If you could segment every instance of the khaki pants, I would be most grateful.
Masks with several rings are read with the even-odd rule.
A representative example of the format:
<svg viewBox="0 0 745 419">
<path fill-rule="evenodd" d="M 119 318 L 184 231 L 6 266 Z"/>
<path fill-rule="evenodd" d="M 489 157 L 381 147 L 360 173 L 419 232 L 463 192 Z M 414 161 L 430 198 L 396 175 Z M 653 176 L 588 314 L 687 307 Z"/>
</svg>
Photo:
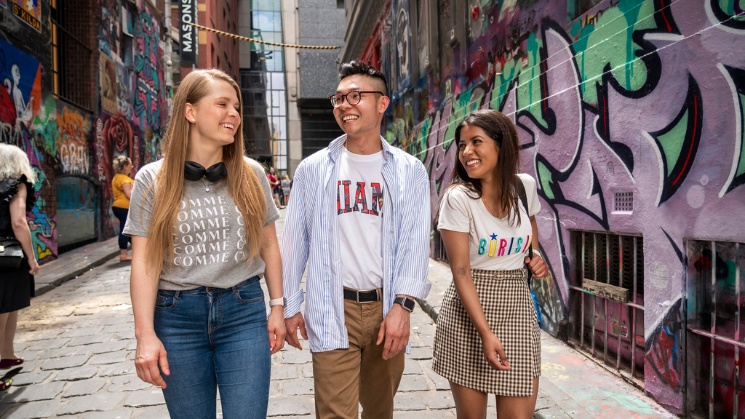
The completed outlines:
<svg viewBox="0 0 745 419">
<path fill-rule="evenodd" d="M 324 419 L 337 418 L 358 418 L 358 403 L 362 406 L 362 418 L 393 418 L 393 400 L 404 370 L 404 350 L 388 361 L 382 359 L 384 342 L 379 345 L 375 345 L 382 320 L 382 302 L 360 303 L 345 299 L 345 322 L 349 337 L 349 348 L 317 353 L 312 353 L 315 394 L 316 417 Z"/>
</svg>

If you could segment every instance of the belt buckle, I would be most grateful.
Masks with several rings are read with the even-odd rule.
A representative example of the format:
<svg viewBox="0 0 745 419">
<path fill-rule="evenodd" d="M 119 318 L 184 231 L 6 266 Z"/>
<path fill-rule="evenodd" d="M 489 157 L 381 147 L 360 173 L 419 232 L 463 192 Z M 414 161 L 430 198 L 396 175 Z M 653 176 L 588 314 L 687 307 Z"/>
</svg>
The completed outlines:
<svg viewBox="0 0 745 419">
<path fill-rule="evenodd" d="M 356 290 L 356 302 L 359 304 L 365 304 L 374 302 L 378 301 L 380 296 L 379 297 L 378 291 L 377 289 L 373 289 L 371 290 Z M 368 293 L 374 292 L 376 297 L 376 299 L 372 301 L 360 301 L 360 296 L 361 292 Z"/>
</svg>

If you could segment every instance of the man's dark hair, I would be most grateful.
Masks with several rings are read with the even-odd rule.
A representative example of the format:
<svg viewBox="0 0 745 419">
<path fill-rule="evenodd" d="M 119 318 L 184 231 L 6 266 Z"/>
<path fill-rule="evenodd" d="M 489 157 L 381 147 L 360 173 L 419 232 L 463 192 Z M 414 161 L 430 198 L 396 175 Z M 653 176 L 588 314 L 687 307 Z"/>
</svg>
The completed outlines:
<svg viewBox="0 0 745 419">
<path fill-rule="evenodd" d="M 373 67 L 362 62 L 356 61 L 353 60 L 347 63 L 343 63 L 339 71 L 340 80 L 342 80 L 349 76 L 362 75 L 380 80 L 383 84 L 384 88 L 384 92 L 387 96 L 388 87 L 387 89 L 387 81 L 383 73 Z"/>
</svg>

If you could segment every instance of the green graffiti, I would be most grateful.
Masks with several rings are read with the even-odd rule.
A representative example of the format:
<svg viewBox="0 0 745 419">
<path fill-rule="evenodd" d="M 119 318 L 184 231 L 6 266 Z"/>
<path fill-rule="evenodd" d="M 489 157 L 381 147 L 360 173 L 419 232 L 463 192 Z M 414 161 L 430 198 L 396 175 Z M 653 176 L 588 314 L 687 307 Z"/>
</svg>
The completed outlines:
<svg viewBox="0 0 745 419">
<path fill-rule="evenodd" d="M 674 127 L 667 132 L 656 137 L 658 143 L 662 150 L 663 156 L 666 162 L 666 177 L 670 176 L 681 154 L 688 130 L 688 123 L 689 113 L 687 110 Z"/>
<path fill-rule="evenodd" d="M 540 109 L 540 102 L 543 98 L 540 89 L 540 46 L 534 33 L 530 33 L 527 42 L 527 61 L 521 61 L 522 70 L 518 75 L 519 84 L 517 90 L 518 107 L 520 111 L 528 111 L 532 113 L 532 109 Z"/>
<path fill-rule="evenodd" d="M 546 196 L 547 200 L 551 201 L 555 199 L 555 196 L 552 189 L 553 179 L 550 170 L 542 162 L 538 161 L 537 164 L 537 172 L 538 182 L 541 186 L 542 190 Z"/>
<path fill-rule="evenodd" d="M 394 122 L 393 127 L 394 125 L 394 138 L 397 143 L 401 144 L 405 143 L 406 139 L 406 120 L 398 118 Z"/>
<path fill-rule="evenodd" d="M 510 85 L 514 79 L 518 77 L 519 72 L 514 60 L 509 60 L 504 63 L 501 74 L 494 75 L 495 77 L 492 92 L 492 99 L 489 105 L 491 109 L 500 110 L 500 105 L 509 92 Z"/>
<path fill-rule="evenodd" d="M 50 95 L 43 103 L 38 115 L 35 116 L 31 124 L 31 128 L 35 135 L 37 140 L 37 145 L 44 149 L 46 153 L 52 156 L 57 156 L 57 135 L 58 133 L 56 117 L 56 100 Z"/>
<path fill-rule="evenodd" d="M 736 176 L 742 176 L 745 172 L 745 129 L 741 128 L 741 134 L 742 138 L 739 140 L 741 141 L 740 156 L 737 168 Z M 740 103 L 740 109 L 745 111 L 745 95 L 741 94 L 739 95 Z M 741 120 L 745 120 L 745 114 L 741 115 Z"/>
<path fill-rule="evenodd" d="M 742 10 L 745 6 L 745 1 L 741 0 L 718 0 L 718 4 L 721 10 L 725 12 L 729 17 L 734 17 L 734 20 L 742 21 L 745 20 L 745 15 L 738 15 L 735 10 L 735 3 L 738 1 L 740 2 L 739 9 Z"/>
<path fill-rule="evenodd" d="M 479 91 L 478 97 L 473 95 L 473 90 L 467 90 L 462 93 L 452 101 L 452 111 L 449 117 L 446 131 L 443 140 L 443 149 L 447 150 L 454 139 L 455 130 L 460 122 L 470 113 L 479 109 L 480 102 L 483 98 L 483 92 Z"/>
<path fill-rule="evenodd" d="M 610 8 L 578 30 L 576 22 L 572 27 L 572 33 L 578 33 L 578 37 L 573 44 L 575 56 L 582 80 L 581 90 L 585 101 L 590 104 L 597 105 L 598 99 L 596 84 L 600 79 L 606 66 L 610 66 L 612 75 L 628 91 L 636 91 L 644 85 L 647 79 L 645 64 L 637 56 L 637 52 L 641 50 L 632 37 L 634 32 L 657 27 L 654 18 L 654 1 L 648 0 L 641 3 L 637 0 L 622 0 L 617 8 Z"/>
<path fill-rule="evenodd" d="M 418 135 L 415 141 L 413 141 L 409 152 L 421 161 L 423 161 L 426 159 L 428 152 L 428 145 L 427 140 L 429 136 L 431 128 L 432 122 L 430 118 L 423 120 L 420 126 Z"/>
<path fill-rule="evenodd" d="M 505 62 L 501 72 L 495 75 L 492 90 L 492 99 L 488 105 L 490 109 L 500 110 L 500 105 L 508 94 L 512 82 L 517 79 L 516 99 L 519 111 L 529 111 L 542 126 L 547 125 L 543 117 L 540 102 L 544 99 L 540 86 L 540 50 L 542 46 L 539 40 L 533 33 L 528 39 L 528 61 L 523 69 L 522 59 L 509 59 Z"/>
</svg>

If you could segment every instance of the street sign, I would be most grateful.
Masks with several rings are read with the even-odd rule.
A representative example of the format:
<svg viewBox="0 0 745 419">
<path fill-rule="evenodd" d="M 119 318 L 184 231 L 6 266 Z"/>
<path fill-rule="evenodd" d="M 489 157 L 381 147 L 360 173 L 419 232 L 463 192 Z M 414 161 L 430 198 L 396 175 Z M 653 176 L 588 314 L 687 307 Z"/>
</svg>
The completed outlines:
<svg viewBox="0 0 745 419">
<path fill-rule="evenodd" d="M 197 29 L 193 26 L 197 21 L 197 0 L 179 0 L 179 9 L 180 23 L 179 27 L 180 43 L 180 59 L 181 65 L 187 64 L 196 64 L 198 41 Z"/>
</svg>

